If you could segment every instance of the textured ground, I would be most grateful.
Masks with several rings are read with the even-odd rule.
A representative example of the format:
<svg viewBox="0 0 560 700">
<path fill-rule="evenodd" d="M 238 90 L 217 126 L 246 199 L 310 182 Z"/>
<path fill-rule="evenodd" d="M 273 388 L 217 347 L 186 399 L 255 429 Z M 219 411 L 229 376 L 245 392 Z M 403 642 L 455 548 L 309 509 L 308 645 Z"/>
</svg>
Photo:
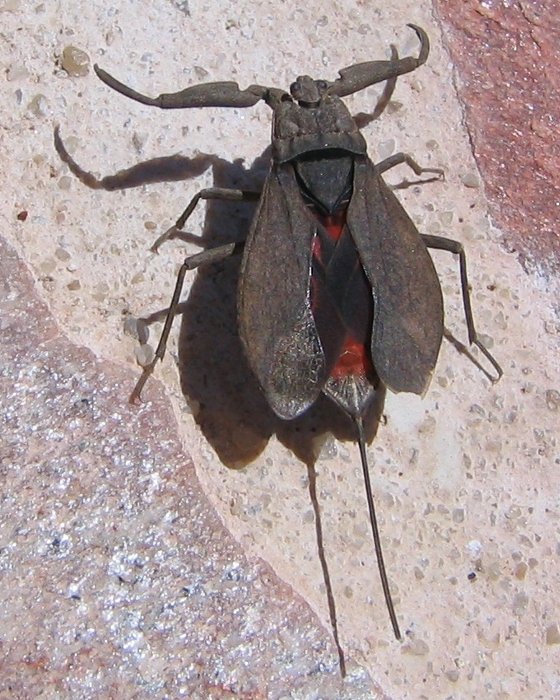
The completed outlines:
<svg viewBox="0 0 560 700">
<path fill-rule="evenodd" d="M 15 0 L 0 2 L 2 26 L 2 248 L 0 252 L 0 455 L 3 484 L 0 514 L 0 697 L 389 698 L 548 698 L 560 695 L 559 526 L 558 420 L 560 409 L 558 289 L 558 74 L 558 26 L 552 3 L 398 2 L 380 11 L 365 3 L 182 3 L 75 2 L 71 9 Z M 445 168 L 446 181 L 398 192 L 421 231 L 461 239 L 467 250 L 477 326 L 506 372 L 500 384 L 492 385 L 468 358 L 444 341 L 433 382 L 425 398 L 387 396 L 384 422 L 368 451 L 389 573 L 405 641 L 394 642 L 380 593 L 355 444 L 327 439 L 315 467 L 328 581 L 320 561 L 309 464 L 321 441 L 311 427 L 335 420 L 326 411 L 294 427 L 282 426 L 267 410 L 240 354 L 233 303 L 238 266 L 230 262 L 196 277 L 167 358 L 137 409 L 125 401 L 137 375 L 134 340 L 123 333 L 124 317 L 153 312 L 168 305 L 177 268 L 189 246 L 171 242 L 155 257 L 147 249 L 203 185 L 253 185 L 261 178 L 271 116 L 266 108 L 161 113 L 131 102 L 104 87 L 68 47 L 76 47 L 125 82 L 149 94 L 180 89 L 198 81 L 227 79 L 287 87 L 300 72 L 332 79 L 344 65 L 387 56 L 390 42 L 404 55 L 418 51 L 407 21 L 424 26 L 433 42 L 427 65 L 400 80 L 388 110 L 364 132 L 374 161 L 401 150 L 412 153 L 421 164 Z M 139 187 L 113 192 L 88 189 L 69 173 L 52 146 L 55 123 L 75 160 L 103 176 L 142 162 Z M 243 237 L 251 212 L 243 207 L 201 207 L 188 228 L 211 243 Z M 450 332 L 465 341 L 456 265 L 447 253 L 437 253 Z M 353 112 L 369 110 L 380 90 L 373 88 L 347 100 Z M 331 592 L 342 652 L 333 643 Z M 393 183 L 411 175 L 405 168 L 388 176 Z M 339 654 L 343 653 L 348 675 L 340 679 Z"/>
</svg>

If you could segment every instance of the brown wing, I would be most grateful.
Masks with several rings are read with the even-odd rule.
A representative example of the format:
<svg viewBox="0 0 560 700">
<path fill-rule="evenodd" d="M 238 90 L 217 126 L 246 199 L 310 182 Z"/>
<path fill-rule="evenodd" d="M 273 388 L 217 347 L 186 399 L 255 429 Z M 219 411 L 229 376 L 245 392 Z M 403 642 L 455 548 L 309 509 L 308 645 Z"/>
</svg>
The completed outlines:
<svg viewBox="0 0 560 700">
<path fill-rule="evenodd" d="M 405 391 L 422 394 L 429 383 L 438 355 L 443 333 L 443 302 L 441 288 L 432 260 L 416 228 L 397 199 L 376 171 L 368 157 L 362 157 L 355 160 L 353 195 L 348 210 L 347 223 L 373 291 L 374 313 L 371 345 L 372 359 L 379 376 L 386 385 L 395 392 Z"/>
<path fill-rule="evenodd" d="M 317 333 L 310 305 L 311 254 L 316 225 L 306 210 L 290 163 L 274 166 L 269 173 L 244 251 L 238 299 L 238 316 L 240 335 L 251 367 L 258 379 L 269 403 L 276 414 L 285 419 L 294 418 L 310 406 L 317 398 L 326 380 L 325 358 Z"/>
</svg>

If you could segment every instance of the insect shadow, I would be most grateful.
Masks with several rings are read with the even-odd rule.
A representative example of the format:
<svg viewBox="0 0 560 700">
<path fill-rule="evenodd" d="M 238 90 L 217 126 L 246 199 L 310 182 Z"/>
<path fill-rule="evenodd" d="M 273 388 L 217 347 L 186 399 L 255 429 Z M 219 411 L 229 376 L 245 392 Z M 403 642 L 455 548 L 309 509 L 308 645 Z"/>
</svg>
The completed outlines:
<svg viewBox="0 0 560 700">
<path fill-rule="evenodd" d="M 182 391 L 204 436 L 227 467 L 237 469 L 247 466 L 262 452 L 273 434 L 306 465 L 310 497 L 315 515 L 315 529 L 331 624 L 343 675 L 345 671 L 344 655 L 338 640 L 338 630 L 334 598 L 323 543 L 323 530 L 317 494 L 317 478 L 315 463 L 327 436 L 332 435 L 342 441 L 355 441 L 355 428 L 350 418 L 323 394 L 310 409 L 296 419 L 286 421 L 279 419 L 269 406 L 246 360 L 239 336 L 236 315 L 237 288 L 242 255 L 232 255 L 220 261 L 198 267 L 187 299 L 181 303 L 179 311 L 181 322 L 178 345 L 178 366 Z M 270 147 L 248 168 L 244 167 L 242 159 L 231 162 L 210 154 L 200 153 L 191 158 L 175 155 L 145 161 L 100 179 L 81 168 L 67 151 L 56 128 L 55 133 L 55 149 L 76 177 L 90 188 L 114 191 L 160 182 L 190 180 L 211 169 L 214 186 L 257 191 L 262 188 L 270 160 Z M 208 200 L 201 233 L 185 233 L 183 239 L 194 241 L 204 249 L 245 240 L 257 203 Z M 381 420 L 387 390 L 381 382 L 363 422 L 367 442 L 373 441 Z M 164 319 L 168 309 L 160 309 L 145 316 L 148 323 Z M 176 240 L 168 245 L 179 246 Z"/>
<path fill-rule="evenodd" d="M 225 465 L 231 468 L 242 468 L 259 456 L 273 433 L 309 468 L 313 468 L 326 434 L 331 434 L 339 440 L 356 441 L 355 427 L 348 415 L 323 394 L 304 414 L 290 421 L 281 420 L 272 410 L 247 362 L 238 331 L 236 300 L 242 255 L 232 255 L 218 263 L 199 266 L 187 300 L 177 309 L 182 318 L 178 347 L 178 363 L 182 390 L 204 435 Z M 188 180 L 212 168 L 214 187 L 261 192 L 271 161 L 271 147 L 267 147 L 248 169 L 241 159 L 230 162 L 215 155 L 200 153 L 191 158 L 176 155 L 152 159 L 100 179 L 81 168 L 68 153 L 56 126 L 54 134 L 55 149 L 74 175 L 90 188 L 114 191 L 158 182 Z M 230 202 L 211 198 L 206 203 L 206 213 L 202 232 L 193 235 L 183 234 L 178 237 L 190 240 L 206 250 L 229 243 L 245 241 L 257 206 L 256 202 Z M 381 382 L 364 417 L 364 437 L 370 443 L 376 434 L 387 391 Z M 354 119 L 358 128 L 363 128 L 379 118 L 386 108 L 395 90 L 397 75 L 387 80 L 372 112 L 355 114 Z M 149 323 L 166 318 L 167 308 L 151 313 L 146 319 Z M 391 45 L 391 59 L 398 60 L 397 49 Z"/>
<path fill-rule="evenodd" d="M 234 255 L 215 264 L 209 264 L 199 268 L 187 301 L 183 304 L 179 340 L 179 367 L 182 389 L 195 413 L 195 417 L 204 435 L 227 466 L 237 468 L 252 462 L 264 448 L 273 433 L 308 466 L 314 464 L 323 438 L 329 433 L 342 440 L 356 440 L 352 421 L 331 401 L 324 396 L 302 416 L 290 421 L 281 420 L 270 408 L 246 360 L 238 331 L 236 315 L 237 286 L 240 272 L 241 255 Z M 201 240 L 202 248 L 208 249 L 245 239 L 255 210 L 255 204 L 212 201 L 208 202 Z M 270 157 L 268 148 L 247 170 L 238 162 L 230 163 L 216 158 L 212 164 L 214 186 L 248 190 L 261 189 Z M 371 440 L 382 406 L 382 402 L 378 401 L 367 423 Z"/>
<path fill-rule="evenodd" d="M 306 413 L 290 421 L 282 420 L 271 410 L 245 358 L 237 327 L 236 304 L 241 255 L 233 255 L 221 261 L 200 266 L 197 270 L 187 299 L 181 303 L 178 351 L 178 365 L 182 391 L 201 430 L 224 464 L 230 468 L 244 468 L 262 452 L 273 434 L 309 467 L 313 466 L 327 436 L 331 434 L 341 441 L 355 441 L 355 429 L 352 422 L 339 407 L 323 395 Z M 176 155 L 152 159 L 100 179 L 81 168 L 67 151 L 56 128 L 55 133 L 55 149 L 76 177 L 90 188 L 114 191 L 160 182 L 190 180 L 211 169 L 214 186 L 259 191 L 262 187 L 270 160 L 269 146 L 247 169 L 241 159 L 231 162 L 211 154 L 200 153 L 192 158 Z M 188 232 L 183 237 L 206 249 L 229 243 L 245 240 L 257 203 L 207 200 L 202 232 Z M 385 388 L 381 385 L 365 419 L 366 437 L 369 443 L 376 434 L 385 398 Z M 163 319 L 167 310 L 162 308 L 144 316 L 149 323 Z M 177 246 L 176 241 L 166 244 Z"/>
</svg>

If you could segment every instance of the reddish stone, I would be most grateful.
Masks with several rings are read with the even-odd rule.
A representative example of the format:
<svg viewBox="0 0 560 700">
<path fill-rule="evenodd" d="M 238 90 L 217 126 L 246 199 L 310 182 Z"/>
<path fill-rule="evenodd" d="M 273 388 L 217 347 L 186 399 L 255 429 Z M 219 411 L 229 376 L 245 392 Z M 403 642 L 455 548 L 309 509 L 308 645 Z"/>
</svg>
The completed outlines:
<svg viewBox="0 0 560 700">
<path fill-rule="evenodd" d="M 465 107 L 467 122 L 475 156 L 482 174 L 495 223 L 504 231 L 509 249 L 518 251 L 525 266 L 554 274 L 560 271 L 560 234 L 557 223 L 560 211 L 560 145 L 558 138 L 560 119 L 560 81 L 558 67 L 560 60 L 560 14 L 557 0 L 535 0 L 521 3 L 485 2 L 458 0 L 447 2 L 436 0 L 435 4 L 447 36 L 447 46 L 459 75 L 458 90 Z"/>
</svg>

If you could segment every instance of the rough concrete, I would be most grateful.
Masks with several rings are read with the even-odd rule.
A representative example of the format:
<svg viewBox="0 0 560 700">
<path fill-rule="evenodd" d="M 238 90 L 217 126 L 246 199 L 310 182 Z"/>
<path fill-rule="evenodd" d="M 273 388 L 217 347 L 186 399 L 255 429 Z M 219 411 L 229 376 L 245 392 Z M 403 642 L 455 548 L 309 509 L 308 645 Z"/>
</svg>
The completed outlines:
<svg viewBox="0 0 560 700">
<path fill-rule="evenodd" d="M 4 414 L 2 466 L 6 473 L 3 509 L 2 693 L 14 697 L 6 682 L 18 682 L 19 698 L 59 692 L 62 697 L 86 697 L 239 697 L 241 681 L 248 697 L 334 698 L 385 695 L 392 698 L 553 697 L 558 691 L 559 613 L 554 593 L 558 588 L 558 325 L 544 278 L 528 275 L 500 242 L 509 233 L 493 228 L 454 86 L 453 68 L 428 4 L 394 3 L 389 11 L 368 4 L 222 3 L 220 7 L 180 4 L 77 3 L 65 9 L 8 0 L 3 3 L 3 164 L 2 231 L 35 280 L 17 316 L 11 317 L 10 285 L 2 301 L 2 318 L 32 324 L 2 351 Z M 267 412 L 241 363 L 233 313 L 234 263 L 208 272 L 194 282 L 177 344 L 145 391 L 149 402 L 136 412 L 125 404 L 134 373 L 134 342 L 123 333 L 123 313 L 145 314 L 168 305 L 178 264 L 190 246 L 170 244 L 154 257 L 147 249 L 199 188 L 214 183 L 245 183 L 257 180 L 263 164 L 245 172 L 266 148 L 270 129 L 268 108 L 159 113 L 119 97 L 78 64 L 70 75 L 59 66 L 64 47 L 75 46 L 125 82 L 153 95 L 204 80 L 234 79 L 243 85 L 259 82 L 286 87 L 300 72 L 331 79 L 345 65 L 387 55 L 389 43 L 396 42 L 402 55 L 418 50 L 406 21 L 425 26 L 433 42 L 428 65 L 399 81 L 389 110 L 365 132 L 374 160 L 404 149 L 423 164 L 445 168 L 447 181 L 398 192 L 420 229 L 462 240 L 468 252 L 477 326 L 506 371 L 496 386 L 450 344 L 445 342 L 427 397 L 388 396 L 385 421 L 369 451 L 388 567 L 405 642 L 393 641 L 372 555 L 356 446 L 328 439 L 316 464 L 325 550 L 348 681 L 339 680 L 306 467 L 285 445 L 292 441 Z M 70 175 L 51 145 L 55 122 L 77 162 L 104 175 L 159 156 L 209 154 L 186 166 L 192 178 L 109 193 L 88 189 Z M 245 210 L 204 212 L 203 206 L 188 228 L 210 240 L 241 236 L 250 213 Z M 435 256 L 446 296 L 447 327 L 465 339 L 455 260 L 440 252 Z M 208 576 L 220 597 L 183 607 L 176 589 L 190 576 Z M 223 546 L 222 559 L 213 559 L 212 545 L 189 543 L 192 512 L 205 514 L 206 527 Z M 221 667 L 224 640 L 245 630 L 249 599 L 258 620 Z M 227 598 L 224 558 L 241 563 L 240 599 Z M 79 448 L 72 436 L 76 420 L 81 437 L 96 447 L 81 471 Z M 373 89 L 347 100 L 354 112 L 367 110 L 380 92 Z M 200 670 L 200 690 L 177 683 L 178 668 Z M 49 372 L 44 353 L 52 349 L 70 360 L 64 371 Z M 247 598 L 265 571 L 267 595 Z M 49 445 L 58 441 L 70 454 L 58 464 Z M 207 623 L 223 631 L 206 635 L 206 658 L 199 646 Z M 299 444 L 317 447 L 316 435 L 307 433 Z M 282 654 L 292 647 L 296 675 Z M 393 183 L 411 174 L 391 173 Z M 202 626 L 191 631 L 189 614 Z"/>
</svg>

